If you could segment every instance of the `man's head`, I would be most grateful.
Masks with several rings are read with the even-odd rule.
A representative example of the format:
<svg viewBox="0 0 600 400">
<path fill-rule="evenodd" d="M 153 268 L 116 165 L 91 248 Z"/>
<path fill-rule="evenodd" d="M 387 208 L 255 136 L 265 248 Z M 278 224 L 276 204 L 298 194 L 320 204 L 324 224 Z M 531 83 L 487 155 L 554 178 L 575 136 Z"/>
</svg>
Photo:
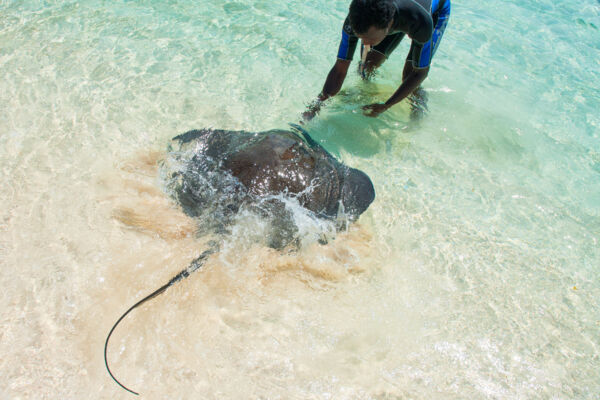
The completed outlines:
<svg viewBox="0 0 600 400">
<path fill-rule="evenodd" d="M 388 33 L 392 25 L 395 9 L 394 5 L 391 0 L 353 0 L 350 5 L 350 13 L 349 11 L 350 24 L 354 32 L 363 42 L 366 45 L 374 46 L 380 43 Z"/>
</svg>

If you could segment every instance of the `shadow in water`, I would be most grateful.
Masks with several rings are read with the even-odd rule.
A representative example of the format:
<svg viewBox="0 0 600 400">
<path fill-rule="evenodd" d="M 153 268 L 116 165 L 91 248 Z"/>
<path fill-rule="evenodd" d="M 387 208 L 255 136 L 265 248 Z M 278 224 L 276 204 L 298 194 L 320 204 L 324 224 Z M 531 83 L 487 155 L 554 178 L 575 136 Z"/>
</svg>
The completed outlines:
<svg viewBox="0 0 600 400">
<path fill-rule="evenodd" d="M 427 99 L 426 92 L 422 89 L 405 100 L 375 118 L 363 115 L 362 106 L 380 101 L 380 88 L 372 84 L 365 84 L 343 90 L 322 109 L 319 115 L 309 122 L 306 126 L 315 140 L 319 141 L 326 149 L 340 158 L 342 151 L 359 157 L 368 158 L 385 151 L 389 152 L 391 148 L 408 142 L 406 137 L 398 140 L 400 136 L 411 135 L 419 131 L 421 123 L 427 114 Z"/>
</svg>

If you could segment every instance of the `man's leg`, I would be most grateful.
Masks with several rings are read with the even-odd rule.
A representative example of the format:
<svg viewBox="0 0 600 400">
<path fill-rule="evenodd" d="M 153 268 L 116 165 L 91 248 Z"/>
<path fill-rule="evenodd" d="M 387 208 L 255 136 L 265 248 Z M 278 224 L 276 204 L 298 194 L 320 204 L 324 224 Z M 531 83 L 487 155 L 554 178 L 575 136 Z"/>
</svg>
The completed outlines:
<svg viewBox="0 0 600 400">
<path fill-rule="evenodd" d="M 427 101 L 427 94 L 425 90 L 420 86 L 409 95 L 408 100 L 411 105 L 411 111 L 410 116 L 411 120 L 416 120 L 420 119 L 428 112 Z M 406 61 L 404 66 L 403 73 L 403 82 L 410 74 L 414 68 L 409 56 Z"/>
<path fill-rule="evenodd" d="M 417 47 L 413 41 L 404 68 L 403 75 L 403 81 L 413 70 L 413 65 L 417 65 L 428 73 L 432 59 L 438 47 L 448 22 L 450 13 L 450 0 L 447 0 L 443 8 L 439 10 L 433 17 L 434 30 L 430 41 L 421 46 Z M 427 92 L 420 86 L 408 97 L 411 104 L 411 120 L 421 119 L 428 110 L 427 103 Z"/>
<path fill-rule="evenodd" d="M 363 79 L 368 80 L 373 77 L 376 69 L 386 60 L 386 55 L 372 48 L 368 50 L 364 48 L 369 46 L 361 46 L 361 53 L 366 51 L 366 55 L 361 54 L 361 61 L 359 64 L 359 73 Z"/>
<path fill-rule="evenodd" d="M 358 71 L 362 78 L 366 80 L 370 79 L 374 74 L 376 69 L 387 59 L 401 41 L 405 34 L 401 32 L 387 36 L 381 43 L 371 48 L 368 46 L 361 46 L 361 60 Z"/>
</svg>

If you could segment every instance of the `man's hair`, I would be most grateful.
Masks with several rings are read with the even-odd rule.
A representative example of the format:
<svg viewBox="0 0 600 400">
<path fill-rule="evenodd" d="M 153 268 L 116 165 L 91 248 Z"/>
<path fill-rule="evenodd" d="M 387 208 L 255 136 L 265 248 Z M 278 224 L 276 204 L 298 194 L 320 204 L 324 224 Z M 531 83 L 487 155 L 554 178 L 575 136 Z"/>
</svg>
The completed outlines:
<svg viewBox="0 0 600 400">
<path fill-rule="evenodd" d="M 392 0 L 353 0 L 350 5 L 349 16 L 351 29 L 357 34 L 362 34 L 367 32 L 371 26 L 379 29 L 383 29 L 387 28 L 393 18 L 395 10 Z"/>
</svg>

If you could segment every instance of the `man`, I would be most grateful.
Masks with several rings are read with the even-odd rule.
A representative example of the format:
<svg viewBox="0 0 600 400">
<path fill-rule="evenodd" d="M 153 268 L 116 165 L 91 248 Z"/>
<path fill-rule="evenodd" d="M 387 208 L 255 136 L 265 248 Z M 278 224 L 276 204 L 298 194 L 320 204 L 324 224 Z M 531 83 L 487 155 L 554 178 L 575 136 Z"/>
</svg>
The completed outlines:
<svg viewBox="0 0 600 400">
<path fill-rule="evenodd" d="M 415 93 L 428 74 L 432 58 L 442 37 L 450 15 L 450 0 L 352 0 L 347 18 L 344 23 L 341 41 L 336 62 L 328 75 L 322 91 L 316 100 L 311 104 L 302 116 L 309 121 L 320 109 L 325 100 L 337 94 L 341 88 L 357 45 L 358 39 L 362 40 L 359 72 L 364 79 L 369 79 L 377 68 L 387 59 L 406 34 L 413 40 L 403 70 L 402 83 L 393 95 L 384 103 L 377 103 L 364 106 L 363 110 L 367 116 L 375 117 L 411 94 Z"/>
</svg>

